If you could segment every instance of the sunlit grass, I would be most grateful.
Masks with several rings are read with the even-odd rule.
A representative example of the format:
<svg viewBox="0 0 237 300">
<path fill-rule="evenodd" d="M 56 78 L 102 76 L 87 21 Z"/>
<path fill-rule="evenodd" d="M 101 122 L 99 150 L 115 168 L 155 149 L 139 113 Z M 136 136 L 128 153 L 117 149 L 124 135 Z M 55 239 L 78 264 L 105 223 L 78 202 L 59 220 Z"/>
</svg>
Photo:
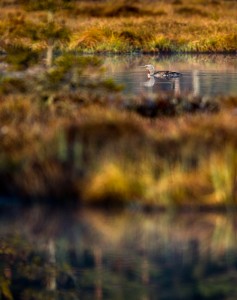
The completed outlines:
<svg viewBox="0 0 237 300">
<path fill-rule="evenodd" d="M 231 205 L 236 205 L 237 174 L 237 168 L 236 149 L 231 148 L 226 150 L 222 157 L 217 157 L 213 156 L 210 162 L 210 166 L 211 172 L 210 171 L 211 178 L 215 192 L 215 197 L 217 202 L 224 203 Z"/>
<path fill-rule="evenodd" d="M 81 50 L 88 50 L 88 42 L 90 51 L 101 51 L 99 43 L 95 36 L 101 37 L 104 51 L 113 51 L 113 44 L 120 45 L 120 49 L 115 47 L 114 52 L 119 51 L 131 51 L 138 50 L 142 51 L 171 52 L 191 52 L 189 51 L 203 52 L 236 51 L 236 26 L 234 21 L 228 19 L 221 23 L 212 19 L 206 20 L 195 16 L 191 19 L 187 19 L 183 17 L 165 17 L 161 16 L 156 18 L 148 17 L 140 17 L 135 20 L 133 18 L 107 19 L 91 19 L 89 23 L 85 18 L 80 25 L 80 33 L 73 35 L 70 47 Z M 112 46 L 110 41 L 113 41 Z M 108 49 L 104 46 L 107 45 Z"/>
<path fill-rule="evenodd" d="M 103 162 L 103 161 L 99 164 L 99 168 L 94 170 L 95 174 L 91 174 L 86 180 L 83 190 L 83 196 L 85 200 L 88 204 L 104 204 L 110 206 L 114 206 L 124 204 L 144 198 L 146 188 L 149 183 L 149 175 L 147 176 L 140 166 L 138 169 L 134 164 L 128 163 L 123 163 L 122 161 L 112 162 L 114 161 Z"/>
<path fill-rule="evenodd" d="M 67 5 L 65 1 L 63 5 L 57 3 L 61 9 L 48 8 L 54 1 L 37 8 L 25 12 L 23 7 L 18 6 L 11 10 L 7 7 L 2 10 L 0 23 L 1 43 L 5 48 L 13 45 L 26 46 L 34 51 L 47 48 L 48 44 L 54 40 L 55 46 L 65 50 L 70 49 L 86 52 L 131 52 L 135 51 L 150 52 L 236 52 L 236 2 L 219 1 L 218 4 L 210 0 L 205 5 L 200 1 L 184 1 L 180 3 L 172 2 L 166 3 L 158 1 L 151 4 L 145 1 L 140 3 L 134 1 L 128 2 L 124 1 L 112 2 L 84 2 Z M 50 23 L 48 18 L 49 11 L 53 11 Z"/>
</svg>

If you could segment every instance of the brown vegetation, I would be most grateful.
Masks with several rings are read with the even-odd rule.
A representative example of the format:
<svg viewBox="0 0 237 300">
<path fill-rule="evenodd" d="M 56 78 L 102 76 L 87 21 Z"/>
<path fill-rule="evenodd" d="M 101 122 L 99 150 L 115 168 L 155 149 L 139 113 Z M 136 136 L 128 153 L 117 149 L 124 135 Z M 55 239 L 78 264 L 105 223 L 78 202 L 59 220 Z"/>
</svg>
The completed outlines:
<svg viewBox="0 0 237 300">
<path fill-rule="evenodd" d="M 199 1 L 157 1 L 153 2 L 147 1 L 108 1 L 70 2 L 64 1 L 42 1 L 39 6 L 35 1 L 22 1 L 22 6 L 4 6 L 1 10 L 0 32 L 1 34 L 0 45 L 7 50 L 9 46 L 17 45 L 34 50 L 45 49 L 51 44 L 64 50 L 71 49 L 87 52 L 129 52 L 133 51 L 148 52 L 236 52 L 236 2 L 222 1 Z"/>
</svg>

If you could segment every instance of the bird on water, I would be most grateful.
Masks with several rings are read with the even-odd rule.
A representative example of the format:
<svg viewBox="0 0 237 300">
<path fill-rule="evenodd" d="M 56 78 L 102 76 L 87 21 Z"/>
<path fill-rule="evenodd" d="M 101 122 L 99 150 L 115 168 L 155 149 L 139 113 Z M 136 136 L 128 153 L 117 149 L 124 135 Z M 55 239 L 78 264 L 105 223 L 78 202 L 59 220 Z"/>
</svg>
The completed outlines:
<svg viewBox="0 0 237 300">
<path fill-rule="evenodd" d="M 155 71 L 155 69 L 153 65 L 149 64 L 148 65 L 140 66 L 146 68 L 147 72 L 147 77 L 150 78 L 154 77 L 157 78 L 162 78 L 166 79 L 177 78 L 181 76 L 181 73 L 177 72 L 167 71 Z"/>
</svg>

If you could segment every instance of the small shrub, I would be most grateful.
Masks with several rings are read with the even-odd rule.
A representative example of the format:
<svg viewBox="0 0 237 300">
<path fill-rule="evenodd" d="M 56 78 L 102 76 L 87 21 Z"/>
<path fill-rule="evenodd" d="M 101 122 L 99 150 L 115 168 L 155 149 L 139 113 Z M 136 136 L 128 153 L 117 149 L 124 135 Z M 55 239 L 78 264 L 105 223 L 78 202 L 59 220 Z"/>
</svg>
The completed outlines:
<svg viewBox="0 0 237 300">
<path fill-rule="evenodd" d="M 3 94 L 8 94 L 21 93 L 25 93 L 27 90 L 27 88 L 25 80 L 20 78 L 4 78 L 0 83 L 0 93 Z"/>
<path fill-rule="evenodd" d="M 10 65 L 13 68 L 19 70 L 25 69 L 29 67 L 38 63 L 39 62 L 40 54 L 39 52 L 31 50 L 31 49 L 19 46 L 17 47 L 8 47 L 7 50 L 8 54 L 6 58 L 6 60 Z"/>
<path fill-rule="evenodd" d="M 58 9 L 66 8 L 70 7 L 69 5 L 69 1 L 67 0 L 45 0 L 41 1 L 27 0 L 19 0 L 19 3 L 25 7 L 26 9 L 31 11 L 46 10 L 56 11 Z"/>
<path fill-rule="evenodd" d="M 207 17 L 210 15 L 207 12 L 196 7 L 192 6 L 183 6 L 175 9 L 175 13 L 182 15 L 185 15 L 186 17 L 199 16 L 203 17 Z"/>
</svg>

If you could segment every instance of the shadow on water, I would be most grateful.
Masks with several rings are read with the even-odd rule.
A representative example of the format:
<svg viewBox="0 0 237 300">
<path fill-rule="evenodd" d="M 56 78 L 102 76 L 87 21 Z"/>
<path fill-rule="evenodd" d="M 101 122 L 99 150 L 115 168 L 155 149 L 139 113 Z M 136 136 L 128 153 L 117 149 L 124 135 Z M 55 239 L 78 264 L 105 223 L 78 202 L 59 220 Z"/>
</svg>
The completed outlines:
<svg viewBox="0 0 237 300">
<path fill-rule="evenodd" d="M 183 213 L 179 214 L 163 213 L 145 214 L 137 211 L 113 212 L 85 210 L 75 211 L 57 211 L 44 207 L 37 206 L 29 209 L 1 210 L 0 243 L 0 289 L 5 299 L 86 299 L 234 299 L 237 295 L 237 289 L 235 284 L 237 277 L 237 269 L 236 216 L 216 213 Z"/>
</svg>

